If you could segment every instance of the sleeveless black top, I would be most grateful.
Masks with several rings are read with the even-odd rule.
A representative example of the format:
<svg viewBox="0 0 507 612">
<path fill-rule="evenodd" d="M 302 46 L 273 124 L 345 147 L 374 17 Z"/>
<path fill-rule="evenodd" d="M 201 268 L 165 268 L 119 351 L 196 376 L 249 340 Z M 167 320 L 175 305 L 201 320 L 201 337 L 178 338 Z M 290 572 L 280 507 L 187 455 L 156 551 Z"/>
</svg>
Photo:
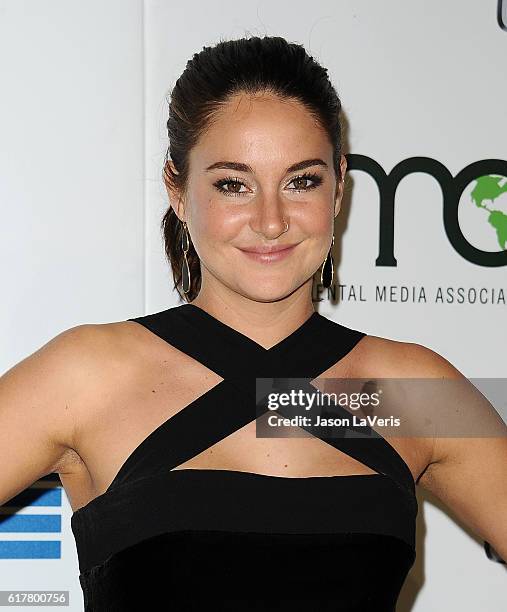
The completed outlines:
<svg viewBox="0 0 507 612">
<path fill-rule="evenodd" d="M 374 470 L 375 474 L 303 477 L 284 477 L 221 469 L 174 469 L 256 418 L 255 378 L 298 377 L 313 380 L 343 358 L 366 335 L 314 312 L 297 330 L 268 350 L 191 303 L 152 314 L 132 319 L 225 379 L 161 424 L 133 450 L 106 491 L 72 514 L 71 526 L 76 542 L 85 611 L 102 612 L 153 610 L 204 610 L 212 606 L 221 611 L 394 611 L 398 595 L 415 558 L 415 522 L 418 509 L 414 481 L 408 465 L 385 438 L 327 437 L 322 440 Z"/>
</svg>

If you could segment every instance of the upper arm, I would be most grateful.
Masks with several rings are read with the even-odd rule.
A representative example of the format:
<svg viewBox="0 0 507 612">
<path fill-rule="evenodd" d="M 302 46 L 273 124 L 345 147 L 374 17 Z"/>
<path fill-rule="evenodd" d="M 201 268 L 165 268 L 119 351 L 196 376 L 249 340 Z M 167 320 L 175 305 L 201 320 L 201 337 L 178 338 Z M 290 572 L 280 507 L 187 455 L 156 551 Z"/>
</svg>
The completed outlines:
<svg viewBox="0 0 507 612">
<path fill-rule="evenodd" d="M 36 351 L 15 365 L 0 377 L 0 491 L 0 506 L 43 476 L 59 470 L 66 453 L 73 448 L 73 438 L 79 418 L 79 407 L 94 368 L 92 346 L 96 325 L 81 325 L 62 332 Z"/>
<path fill-rule="evenodd" d="M 480 537 L 491 544 L 502 559 L 507 560 L 507 427 L 491 404 L 480 394 L 461 392 L 471 384 L 452 364 L 429 348 L 416 344 L 410 344 L 408 350 L 408 362 L 414 375 L 431 378 L 447 378 L 463 382 L 458 386 L 450 386 L 451 391 L 460 390 L 455 406 L 446 406 L 442 419 L 455 419 L 451 425 L 443 421 L 437 429 L 442 433 L 435 436 L 431 461 L 418 483 L 434 494 Z M 467 411 L 473 413 L 473 418 L 464 430 L 477 425 L 478 437 L 453 435 L 453 426 L 459 427 L 458 418 L 468 417 Z M 453 395 L 449 394 L 445 401 L 452 403 Z M 487 430 L 492 435 L 480 437 Z M 482 427 L 486 421 L 489 427 Z"/>
</svg>

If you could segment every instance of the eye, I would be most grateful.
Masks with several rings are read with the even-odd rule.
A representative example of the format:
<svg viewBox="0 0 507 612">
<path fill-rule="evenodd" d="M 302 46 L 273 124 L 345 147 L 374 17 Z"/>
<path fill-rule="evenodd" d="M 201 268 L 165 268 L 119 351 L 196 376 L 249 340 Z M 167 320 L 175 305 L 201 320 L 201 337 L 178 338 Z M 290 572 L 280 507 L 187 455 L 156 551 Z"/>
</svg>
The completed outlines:
<svg viewBox="0 0 507 612">
<path fill-rule="evenodd" d="M 300 187 L 291 190 L 298 192 L 303 191 L 308 191 L 317 187 L 322 184 L 323 180 L 321 176 L 315 173 L 305 173 L 292 178 L 291 184 L 295 182 L 300 184 Z M 301 182 L 305 181 L 313 181 L 313 184 L 309 186 L 303 186 L 301 189 Z"/>
<path fill-rule="evenodd" d="M 239 186 L 245 186 L 243 182 L 239 178 L 233 177 L 227 177 L 217 181 L 213 184 L 216 189 L 221 193 L 227 196 L 240 196 L 247 191 L 232 191 L 228 189 L 224 189 L 224 185 L 234 185 L 235 190 Z"/>
</svg>

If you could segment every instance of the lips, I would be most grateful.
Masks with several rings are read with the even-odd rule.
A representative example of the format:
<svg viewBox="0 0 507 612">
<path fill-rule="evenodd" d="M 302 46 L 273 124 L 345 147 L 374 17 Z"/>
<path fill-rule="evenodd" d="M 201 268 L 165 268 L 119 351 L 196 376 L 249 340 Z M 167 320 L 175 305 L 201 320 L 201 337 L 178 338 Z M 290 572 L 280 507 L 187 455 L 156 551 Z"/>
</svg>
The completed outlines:
<svg viewBox="0 0 507 612">
<path fill-rule="evenodd" d="M 262 246 L 258 247 L 246 248 L 239 250 L 250 253 L 263 254 L 267 254 L 276 253 L 287 249 L 292 248 L 298 244 L 294 243 L 289 245 L 282 245 L 269 247 L 269 246 L 262 247 Z"/>
<path fill-rule="evenodd" d="M 298 243 L 290 245 L 282 245 L 271 247 L 252 247 L 252 249 L 238 249 L 246 256 L 250 259 L 262 263 L 274 263 L 279 261 L 290 255 L 294 250 Z"/>
</svg>

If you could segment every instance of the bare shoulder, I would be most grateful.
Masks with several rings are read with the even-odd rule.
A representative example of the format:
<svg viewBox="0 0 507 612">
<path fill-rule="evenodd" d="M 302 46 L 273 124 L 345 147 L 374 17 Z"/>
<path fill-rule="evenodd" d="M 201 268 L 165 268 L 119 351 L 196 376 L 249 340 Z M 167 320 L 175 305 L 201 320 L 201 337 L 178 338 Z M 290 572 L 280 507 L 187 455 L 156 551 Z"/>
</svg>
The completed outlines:
<svg viewBox="0 0 507 612">
<path fill-rule="evenodd" d="M 391 378 L 434 379 L 449 380 L 453 382 L 446 388 L 445 398 L 447 405 L 442 404 L 442 418 L 453 419 L 452 425 L 442 422 L 439 428 L 441 434 L 432 438 L 431 451 L 427 468 L 421 479 L 420 484 L 434 493 L 441 496 L 452 476 L 455 481 L 460 478 L 458 466 L 463 465 L 473 449 L 477 461 L 476 469 L 481 470 L 480 460 L 484 461 L 483 468 L 495 455 L 506 460 L 507 430 L 500 416 L 487 400 L 472 384 L 461 371 L 442 355 L 428 347 L 417 343 L 396 341 L 376 336 L 367 336 L 358 346 L 358 359 L 361 375 Z M 460 437 L 458 419 L 466 416 L 469 420 L 473 417 L 478 426 L 478 430 L 493 432 L 492 437 L 480 434 L 475 437 L 469 433 Z M 463 469 L 463 479 L 467 474 Z M 458 427 L 452 430 L 455 423 Z"/>
<path fill-rule="evenodd" d="M 437 352 L 421 344 L 395 340 L 373 335 L 367 335 L 357 346 L 357 355 L 361 369 L 375 373 L 370 375 L 374 375 L 378 377 L 409 378 L 462 378 L 463 376 L 453 364 Z"/>
<path fill-rule="evenodd" d="M 63 452 L 50 471 L 64 474 L 73 472 L 81 467 L 82 462 L 77 449 L 77 441 L 80 433 L 87 423 L 96 420 L 105 398 L 109 397 L 115 387 L 131 373 L 135 364 L 136 342 L 141 346 L 142 340 L 135 323 L 121 321 L 101 324 L 83 324 L 67 329 L 56 336 L 29 358 L 33 363 L 33 381 L 45 387 L 45 395 L 56 399 L 51 408 L 51 417 L 55 422 Z"/>
<path fill-rule="evenodd" d="M 372 336 L 364 338 L 359 344 L 358 356 L 362 371 L 371 373 L 364 375 L 404 378 L 429 378 L 452 379 L 451 384 L 440 386 L 446 390 L 443 401 L 439 400 L 445 422 L 439 422 L 441 433 L 434 436 L 427 465 L 418 482 L 437 497 L 480 537 L 489 542 L 503 559 L 507 561 L 507 523 L 504 519 L 507 512 L 507 426 L 500 415 L 483 394 L 451 363 L 436 351 L 419 344 L 394 341 Z"/>
<path fill-rule="evenodd" d="M 356 346 L 353 351 L 354 358 L 350 360 L 347 370 L 347 376 L 361 378 L 394 379 L 465 379 L 458 369 L 442 355 L 426 346 L 417 343 L 396 340 L 368 334 Z M 409 385 L 399 384 L 400 390 L 397 415 L 403 416 L 403 424 L 400 435 L 389 437 L 389 442 L 396 448 L 412 469 L 417 484 L 427 488 L 432 486 L 431 474 L 433 466 L 441 459 L 445 451 L 442 444 L 438 443 L 432 429 L 423 435 L 419 424 L 425 417 L 418 412 L 417 402 L 413 401 L 407 402 L 405 395 L 413 390 Z M 379 416 L 390 416 L 380 412 Z M 415 433 L 408 434 L 409 429 Z"/>
<path fill-rule="evenodd" d="M 93 413 L 111 387 L 111 381 L 128 372 L 128 362 L 121 354 L 127 342 L 125 326 L 84 324 L 63 331 L 0 375 L 0 463 L 3 467 L 0 480 L 0 504 L 16 495 L 42 477 L 50 473 L 83 473 L 80 458 L 75 445 L 76 436 L 88 413 Z M 128 335 L 137 333 L 133 330 Z"/>
<path fill-rule="evenodd" d="M 83 325 L 66 332 L 60 342 L 59 359 L 66 362 L 70 384 L 67 396 L 68 414 L 65 431 L 66 451 L 52 470 L 58 472 L 72 507 L 79 508 L 105 490 L 121 463 L 128 454 L 125 450 L 136 446 L 139 434 L 150 422 L 150 418 L 143 418 L 143 411 L 138 410 L 140 401 L 149 413 L 148 407 L 157 401 L 160 381 L 166 379 L 173 355 L 168 344 L 157 337 L 143 326 L 129 320 L 103 324 Z M 166 385 L 168 392 L 172 392 L 172 385 Z M 158 414 L 154 409 L 152 417 Z"/>
</svg>

